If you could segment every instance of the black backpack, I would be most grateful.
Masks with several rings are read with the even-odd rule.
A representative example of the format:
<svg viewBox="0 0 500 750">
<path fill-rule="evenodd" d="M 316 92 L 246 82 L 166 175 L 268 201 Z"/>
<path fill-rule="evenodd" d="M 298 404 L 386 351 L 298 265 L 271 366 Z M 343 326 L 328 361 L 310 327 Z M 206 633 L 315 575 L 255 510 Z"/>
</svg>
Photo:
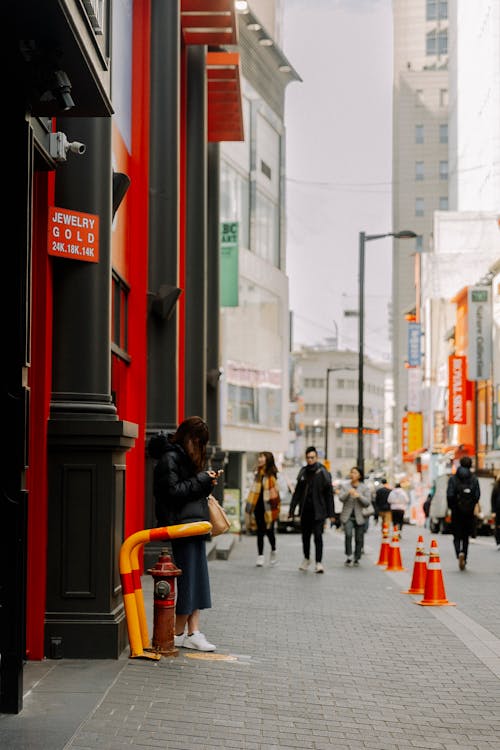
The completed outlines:
<svg viewBox="0 0 500 750">
<path fill-rule="evenodd" d="M 465 483 L 456 477 L 455 476 L 455 482 L 457 506 L 458 510 L 465 514 L 472 514 L 477 501 L 475 498 L 473 491 L 473 480 L 471 476 Z"/>
</svg>

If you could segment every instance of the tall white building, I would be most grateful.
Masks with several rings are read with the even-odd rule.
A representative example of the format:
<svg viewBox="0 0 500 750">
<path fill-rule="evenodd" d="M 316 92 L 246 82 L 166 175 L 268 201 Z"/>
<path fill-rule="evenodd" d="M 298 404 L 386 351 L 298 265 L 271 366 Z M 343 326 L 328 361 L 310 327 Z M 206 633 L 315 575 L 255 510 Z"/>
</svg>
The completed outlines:
<svg viewBox="0 0 500 750">
<path fill-rule="evenodd" d="M 286 85 L 300 79 L 278 45 L 274 31 L 280 28 L 280 3 L 266 2 L 265 21 L 253 11 L 260 3 L 249 2 L 239 16 L 239 47 L 241 58 L 243 107 L 245 140 L 239 143 L 222 143 L 220 149 L 220 220 L 222 225 L 220 359 L 223 374 L 220 381 L 221 429 L 221 447 L 229 456 L 225 484 L 231 488 L 245 489 L 247 469 L 252 467 L 257 452 L 264 450 L 273 452 L 278 460 L 288 447 L 289 391 L 289 309 L 285 238 L 285 144 L 284 99 Z"/>
<path fill-rule="evenodd" d="M 406 366 L 408 347 L 408 323 L 404 316 L 416 309 L 415 253 L 426 252 L 431 242 L 434 210 L 448 210 L 448 3 L 444 0 L 393 0 L 394 34 L 393 148 L 393 231 L 412 230 L 418 234 L 417 240 L 394 241 L 392 312 L 393 323 L 392 352 L 393 356 L 395 448 L 396 456 L 401 457 L 401 423 L 408 404 L 408 370 Z"/>
</svg>

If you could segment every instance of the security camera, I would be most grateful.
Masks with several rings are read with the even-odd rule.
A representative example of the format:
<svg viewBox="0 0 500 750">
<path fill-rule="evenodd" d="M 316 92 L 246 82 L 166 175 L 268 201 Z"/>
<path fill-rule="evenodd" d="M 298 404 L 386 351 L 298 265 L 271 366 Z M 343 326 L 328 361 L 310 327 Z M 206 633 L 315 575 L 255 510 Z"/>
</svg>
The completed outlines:
<svg viewBox="0 0 500 750">
<path fill-rule="evenodd" d="M 68 143 L 68 150 L 76 154 L 84 154 L 86 151 L 86 145 L 80 142 L 75 141 Z"/>
<path fill-rule="evenodd" d="M 65 133 L 59 131 L 50 134 L 50 155 L 55 161 L 60 163 L 67 161 L 67 155 L 68 151 L 81 155 L 86 152 L 86 145 L 77 141 L 69 142 Z"/>
</svg>

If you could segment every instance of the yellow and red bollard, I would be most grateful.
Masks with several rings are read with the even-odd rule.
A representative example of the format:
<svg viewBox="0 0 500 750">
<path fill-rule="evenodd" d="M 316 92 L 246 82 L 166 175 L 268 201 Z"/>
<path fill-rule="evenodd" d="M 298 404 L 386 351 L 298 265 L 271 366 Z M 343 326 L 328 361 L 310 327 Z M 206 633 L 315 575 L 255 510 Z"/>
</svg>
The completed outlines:
<svg viewBox="0 0 500 750">
<path fill-rule="evenodd" d="M 179 652 L 174 644 L 175 620 L 175 597 L 176 585 L 175 578 L 182 574 L 182 570 L 176 567 L 169 554 L 167 549 L 163 549 L 154 567 L 146 570 L 154 579 L 154 616 L 152 646 L 154 651 L 164 656 L 177 656 Z"/>
<path fill-rule="evenodd" d="M 147 628 L 139 569 L 138 556 L 139 546 L 152 541 L 209 534 L 213 526 L 208 521 L 198 521 L 192 523 L 188 523 L 139 531 L 128 537 L 123 543 L 120 550 L 119 564 L 121 583 L 130 648 L 130 658 L 139 658 L 157 660 L 161 659 L 161 653 L 151 650 Z"/>
</svg>

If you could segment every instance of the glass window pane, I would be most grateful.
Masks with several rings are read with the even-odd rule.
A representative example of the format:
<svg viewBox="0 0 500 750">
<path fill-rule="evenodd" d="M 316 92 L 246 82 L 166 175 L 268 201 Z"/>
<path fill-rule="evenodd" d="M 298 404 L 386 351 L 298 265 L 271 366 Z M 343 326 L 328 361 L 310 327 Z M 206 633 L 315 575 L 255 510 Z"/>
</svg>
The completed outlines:
<svg viewBox="0 0 500 750">
<path fill-rule="evenodd" d="M 419 181 L 423 180 L 424 178 L 424 162 L 422 161 L 417 161 L 415 164 L 415 179 Z"/>
<path fill-rule="evenodd" d="M 426 0 L 426 20 L 435 20 L 437 16 L 437 0 Z"/>
<path fill-rule="evenodd" d="M 221 221 L 230 222 L 237 221 L 239 224 L 239 241 L 242 247 L 249 248 L 249 182 L 242 173 L 239 172 L 224 160 L 221 160 L 220 185 L 220 217 Z"/>
<path fill-rule="evenodd" d="M 438 51 L 437 49 L 439 55 L 443 55 L 447 54 L 448 50 L 447 48 L 448 36 L 447 30 L 441 30 L 438 35 Z"/>
<path fill-rule="evenodd" d="M 415 215 L 418 216 L 423 216 L 424 214 L 424 199 L 421 197 L 417 197 L 415 200 Z"/>
<path fill-rule="evenodd" d="M 415 142 L 418 144 L 423 144 L 424 142 L 424 126 L 422 125 L 416 125 L 415 128 Z"/>
<path fill-rule="evenodd" d="M 439 199 L 439 209 L 442 210 L 448 210 L 448 197 L 446 196 L 441 196 Z"/>
<path fill-rule="evenodd" d="M 441 180 L 447 180 L 448 178 L 448 161 L 446 160 L 441 160 L 439 163 L 439 176 Z"/>
<path fill-rule="evenodd" d="M 426 55 L 436 55 L 437 51 L 437 46 L 436 31 L 432 31 L 426 34 Z"/>
<path fill-rule="evenodd" d="M 441 144 L 447 144 L 448 142 L 448 124 L 440 124 L 439 129 L 439 140 Z"/>
</svg>

